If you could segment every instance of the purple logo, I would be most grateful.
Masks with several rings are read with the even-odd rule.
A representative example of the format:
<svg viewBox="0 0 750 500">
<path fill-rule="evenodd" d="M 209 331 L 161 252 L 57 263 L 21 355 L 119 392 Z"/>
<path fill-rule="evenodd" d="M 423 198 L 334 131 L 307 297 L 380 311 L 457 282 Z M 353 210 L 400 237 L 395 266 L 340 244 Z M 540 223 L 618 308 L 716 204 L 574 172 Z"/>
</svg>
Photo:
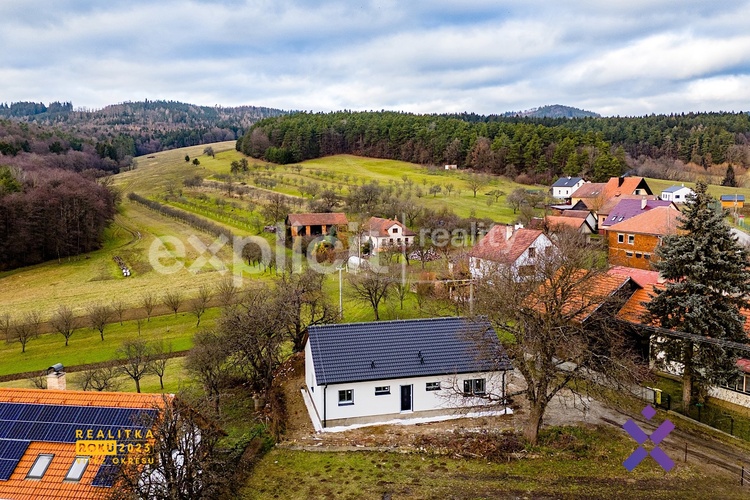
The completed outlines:
<svg viewBox="0 0 750 500">
<path fill-rule="evenodd" d="M 640 445 L 623 463 L 627 470 L 631 471 L 639 464 L 650 454 L 654 459 L 665 471 L 669 471 L 674 467 L 674 463 L 658 446 L 660 442 L 664 440 L 675 427 L 671 421 L 666 420 L 649 436 L 631 419 L 626 422 L 623 427 L 630 436 Z M 648 421 L 656 415 L 656 410 L 649 405 L 643 409 L 641 413 Z M 650 439 L 655 446 L 650 452 L 643 448 L 643 444 Z"/>
</svg>

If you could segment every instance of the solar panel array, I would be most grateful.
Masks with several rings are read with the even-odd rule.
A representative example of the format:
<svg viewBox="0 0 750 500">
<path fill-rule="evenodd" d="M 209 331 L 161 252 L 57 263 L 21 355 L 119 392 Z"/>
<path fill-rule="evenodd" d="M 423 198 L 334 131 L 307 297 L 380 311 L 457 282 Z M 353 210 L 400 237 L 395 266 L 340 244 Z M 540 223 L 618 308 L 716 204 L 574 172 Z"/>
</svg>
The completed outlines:
<svg viewBox="0 0 750 500">
<path fill-rule="evenodd" d="M 126 439 L 124 433 L 117 431 L 138 430 L 144 431 L 150 428 L 156 415 L 156 410 L 58 405 L 53 405 L 0 402 L 0 480 L 8 480 L 28 447 L 32 441 L 74 444 L 78 439 L 103 439 L 96 435 L 101 431 L 105 437 L 112 435 L 119 442 L 136 441 L 133 437 Z M 100 486 L 111 486 L 111 477 L 100 469 L 96 479 L 102 474 Z M 109 460 L 101 469 L 108 469 L 114 467 Z M 81 438 L 76 437 L 76 430 L 85 432 Z M 93 437 L 85 437 L 88 430 L 93 432 Z"/>
</svg>

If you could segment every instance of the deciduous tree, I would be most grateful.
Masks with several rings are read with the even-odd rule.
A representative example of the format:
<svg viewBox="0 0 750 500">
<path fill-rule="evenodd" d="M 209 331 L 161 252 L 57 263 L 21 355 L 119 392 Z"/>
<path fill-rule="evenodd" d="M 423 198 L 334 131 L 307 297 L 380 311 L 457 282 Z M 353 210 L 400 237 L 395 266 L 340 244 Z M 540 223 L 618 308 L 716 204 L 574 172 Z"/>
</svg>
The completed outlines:
<svg viewBox="0 0 750 500">
<path fill-rule="evenodd" d="M 71 308 L 65 305 L 60 305 L 57 310 L 50 319 L 50 322 L 54 329 L 65 338 L 65 345 L 67 348 L 71 336 L 76 328 L 76 319 Z"/>
</svg>

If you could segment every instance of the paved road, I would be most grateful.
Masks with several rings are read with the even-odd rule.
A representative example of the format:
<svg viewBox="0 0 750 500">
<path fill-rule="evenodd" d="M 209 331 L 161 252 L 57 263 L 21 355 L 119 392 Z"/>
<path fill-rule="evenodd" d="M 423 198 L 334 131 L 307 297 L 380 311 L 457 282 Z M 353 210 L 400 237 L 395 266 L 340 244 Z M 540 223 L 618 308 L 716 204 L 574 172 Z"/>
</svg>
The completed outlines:
<svg viewBox="0 0 750 500">
<path fill-rule="evenodd" d="M 739 242 L 745 245 L 750 245 L 750 234 L 748 234 L 738 229 L 734 228 L 732 228 L 732 230 L 733 234 L 737 236 Z"/>
</svg>

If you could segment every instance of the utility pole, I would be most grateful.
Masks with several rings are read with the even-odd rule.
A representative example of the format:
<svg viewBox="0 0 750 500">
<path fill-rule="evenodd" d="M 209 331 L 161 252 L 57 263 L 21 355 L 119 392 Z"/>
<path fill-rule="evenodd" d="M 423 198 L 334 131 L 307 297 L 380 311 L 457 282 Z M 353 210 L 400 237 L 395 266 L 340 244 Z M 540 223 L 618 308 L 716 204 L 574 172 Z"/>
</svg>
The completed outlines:
<svg viewBox="0 0 750 500">
<path fill-rule="evenodd" d="M 344 267 L 342 266 L 338 268 L 339 276 L 339 316 L 342 320 L 343 318 L 343 296 L 342 291 L 343 289 L 342 284 L 343 282 L 342 277 L 342 273 L 344 269 Z"/>
</svg>

